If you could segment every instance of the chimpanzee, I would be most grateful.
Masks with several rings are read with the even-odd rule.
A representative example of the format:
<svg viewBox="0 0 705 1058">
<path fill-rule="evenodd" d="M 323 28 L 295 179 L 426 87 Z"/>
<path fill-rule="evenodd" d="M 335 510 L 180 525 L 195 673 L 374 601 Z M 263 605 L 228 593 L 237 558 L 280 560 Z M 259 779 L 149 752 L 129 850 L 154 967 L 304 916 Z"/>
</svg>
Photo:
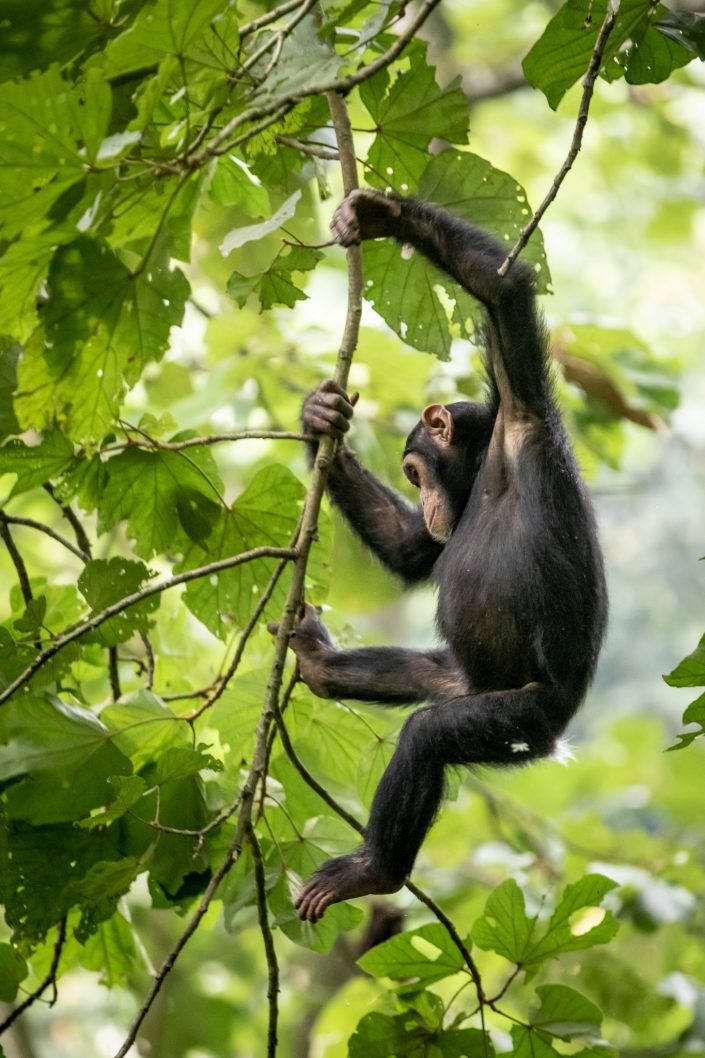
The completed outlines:
<svg viewBox="0 0 705 1058">
<path fill-rule="evenodd" d="M 309 603 L 290 640 L 304 681 L 320 697 L 373 701 L 388 705 L 429 703 L 409 716 L 374 798 L 362 846 L 355 852 L 326 862 L 303 888 L 295 901 L 300 917 L 315 922 L 330 904 L 352 897 L 393 892 L 403 885 L 442 798 L 446 765 L 512 765 L 551 755 L 591 683 L 606 622 L 607 600 L 602 561 L 592 510 L 554 400 L 548 369 L 547 337 L 536 308 L 532 267 L 518 260 L 504 279 L 497 274 L 505 249 L 486 233 L 425 202 L 356 189 L 341 203 L 331 225 L 336 241 L 344 246 L 388 235 L 420 252 L 483 303 L 486 310 L 486 403 L 430 404 L 408 437 L 403 454 L 403 473 L 421 492 L 417 508 L 374 478 L 345 445 L 339 445 L 328 475 L 328 494 L 358 535 L 386 567 L 409 584 L 431 577 L 438 587 L 437 625 L 446 647 L 424 651 L 386 647 L 339 651 Z M 343 438 L 356 401 L 330 380 L 306 398 L 301 417 L 306 432 Z"/>
</svg>

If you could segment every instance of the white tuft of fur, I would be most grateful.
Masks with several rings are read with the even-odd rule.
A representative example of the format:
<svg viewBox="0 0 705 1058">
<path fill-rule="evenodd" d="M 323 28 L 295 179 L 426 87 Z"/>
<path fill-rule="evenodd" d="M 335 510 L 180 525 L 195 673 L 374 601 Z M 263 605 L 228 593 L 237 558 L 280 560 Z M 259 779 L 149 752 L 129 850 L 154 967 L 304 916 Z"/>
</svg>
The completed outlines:
<svg viewBox="0 0 705 1058">
<path fill-rule="evenodd" d="M 568 766 L 568 764 L 576 759 L 575 754 L 570 743 L 567 739 L 557 739 L 551 758 L 549 758 L 563 766 Z"/>
<path fill-rule="evenodd" d="M 530 752 L 530 747 L 528 743 L 524 742 L 513 742 L 509 744 L 511 750 L 514 754 Z"/>
</svg>

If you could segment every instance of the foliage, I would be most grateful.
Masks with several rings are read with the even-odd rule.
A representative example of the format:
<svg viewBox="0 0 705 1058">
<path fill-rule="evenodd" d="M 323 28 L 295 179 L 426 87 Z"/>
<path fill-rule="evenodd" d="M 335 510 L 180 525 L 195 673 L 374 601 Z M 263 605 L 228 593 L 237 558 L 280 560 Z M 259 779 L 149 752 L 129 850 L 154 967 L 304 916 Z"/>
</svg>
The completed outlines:
<svg viewBox="0 0 705 1058">
<path fill-rule="evenodd" d="M 488 899 L 463 879 L 464 835 L 452 879 L 433 881 L 456 926 L 436 906 L 358 959 L 366 981 L 352 978 L 353 945 L 344 937 L 363 917 L 353 905 L 335 906 L 316 927 L 297 921 L 290 894 L 327 856 L 349 849 L 393 746 L 400 716 L 317 699 L 293 680 L 284 634 L 272 648 L 266 622 L 291 620 L 303 593 L 322 604 L 330 591 L 332 553 L 352 606 L 367 586 L 353 545 L 333 543 L 329 517 L 309 488 L 295 424 L 301 395 L 332 368 L 339 299 L 328 331 L 321 307 L 341 277 L 342 253 L 321 248 L 322 217 L 346 149 L 337 147 L 326 94 L 340 91 L 355 127 L 355 147 L 369 186 L 431 199 L 515 245 L 532 212 L 517 179 L 468 148 L 469 104 L 460 80 L 439 75 L 418 32 L 437 0 L 408 13 L 402 0 L 236 5 L 226 0 L 54 0 L 40 9 L 10 0 L 3 11 L 5 48 L 0 60 L 0 448 L 2 569 L 9 583 L 0 633 L 0 900 L 5 910 L 0 960 L 0 1002 L 38 998 L 81 968 L 131 998 L 120 1013 L 120 1040 L 151 1008 L 150 978 L 179 994 L 187 985 L 170 967 L 187 939 L 194 947 L 188 1029 L 162 1027 L 161 1054 L 228 1053 L 231 1034 L 244 1054 L 261 1045 L 265 1013 L 251 1014 L 253 989 L 269 993 L 270 1054 L 277 1013 L 277 949 L 293 975 L 309 953 L 331 953 L 349 964 L 338 993 L 320 986 L 339 1037 L 329 1054 L 414 1056 L 555 1055 L 567 1041 L 582 1054 L 613 1054 L 601 1035 L 604 1008 L 611 1028 L 632 1042 L 681 1036 L 685 1050 L 703 1043 L 696 1010 L 660 993 L 641 1030 L 632 1016 L 644 992 L 638 972 L 647 934 L 667 923 L 685 938 L 694 913 L 686 894 L 705 889 L 700 860 L 688 858 L 702 827 L 698 817 L 677 850 L 667 827 L 631 831 L 622 857 L 609 824 L 581 805 L 581 834 L 590 856 L 508 793 L 468 779 L 447 819 L 472 804 L 488 809 L 471 840 L 489 851 L 497 814 L 512 832 L 492 866 Z M 471 346 L 479 309 L 453 282 L 391 242 L 364 247 L 365 298 L 377 317 L 360 335 L 359 360 L 367 384 L 360 410 L 359 442 L 382 467 L 423 397 L 476 396 L 480 389 Z M 677 403 L 676 360 L 657 359 L 642 338 L 594 320 L 557 327 L 552 345 L 576 444 L 596 462 L 619 466 L 628 423 L 650 428 L 666 419 Z M 624 0 L 600 70 L 605 82 L 658 83 L 703 51 L 699 23 L 642 0 Z M 607 1 L 568 0 L 525 57 L 525 74 L 554 107 L 588 67 Z M 208 994 L 197 967 L 228 956 L 234 933 L 241 964 L 228 1000 Z M 566 813 L 584 772 L 543 789 L 550 818 Z M 524 249 L 542 293 L 551 289 L 543 238 L 537 229 Z M 615 792 L 598 767 L 587 765 L 586 786 L 607 803 Z M 701 686 L 697 652 L 668 681 Z M 45 1013 L 29 1002 L 28 1031 L 40 1049 Z M 415 350 L 451 363 L 431 376 Z M 604 959 L 613 960 L 616 999 L 600 977 Z M 437 841 L 455 849 L 457 834 L 441 819 Z M 530 860 L 505 879 L 501 858 Z M 626 928 L 625 954 L 612 944 L 619 918 Z M 703 955 L 691 947 L 686 958 L 698 974 Z M 703 724 L 699 698 L 685 716 Z M 282 1032 L 281 1054 L 295 1053 Z"/>
</svg>

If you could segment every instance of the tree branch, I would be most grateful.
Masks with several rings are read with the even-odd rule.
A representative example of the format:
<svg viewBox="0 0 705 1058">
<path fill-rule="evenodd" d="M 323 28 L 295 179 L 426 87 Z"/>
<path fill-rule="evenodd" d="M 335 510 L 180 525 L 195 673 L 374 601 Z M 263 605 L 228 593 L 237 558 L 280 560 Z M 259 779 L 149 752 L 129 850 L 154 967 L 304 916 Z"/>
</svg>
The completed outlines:
<svg viewBox="0 0 705 1058">
<path fill-rule="evenodd" d="M 23 559 L 13 539 L 8 526 L 8 518 L 2 510 L 0 510 L 0 539 L 3 540 L 16 571 L 22 596 L 26 607 L 34 599 L 27 570 Z"/>
<path fill-rule="evenodd" d="M 202 151 L 183 161 L 188 168 L 199 168 L 211 158 L 226 152 L 233 146 L 228 141 L 236 130 L 246 124 L 268 118 L 276 113 L 282 117 L 306 98 L 331 93 L 347 94 L 354 88 L 394 61 L 416 34 L 440 0 L 424 0 L 416 15 L 387 51 L 372 62 L 356 71 L 341 78 L 334 78 L 317 85 L 309 86 L 271 103 L 249 108 L 243 111 L 224 126 Z"/>
<path fill-rule="evenodd" d="M 251 825 L 253 801 L 258 784 L 265 779 L 269 733 L 281 689 L 290 635 L 303 599 L 307 564 L 311 547 L 317 534 L 317 525 L 327 470 L 336 443 L 333 438 L 325 437 L 321 442 L 303 509 L 300 530 L 295 551 L 278 550 L 277 557 L 295 557 L 291 583 L 275 643 L 275 653 L 264 702 L 256 732 L 252 762 L 241 793 L 241 807 L 232 842 L 221 865 L 214 873 L 190 922 L 162 964 L 116 1058 L 124 1058 L 135 1040 L 140 1027 L 176 960 L 206 913 L 218 886 L 237 860 Z M 335 372 L 336 379 L 345 387 L 351 356 L 356 343 L 362 300 L 362 269 L 360 247 L 354 247 L 347 251 L 350 268 L 348 314 Z M 343 143 L 352 143 L 352 135 L 346 109 L 341 99 L 332 105 L 332 114 L 342 160 L 344 152 Z M 346 181 L 355 176 L 354 154 L 350 154 L 343 171 Z"/>
<path fill-rule="evenodd" d="M 268 915 L 264 866 L 260 847 L 253 826 L 248 827 L 248 840 L 253 856 L 259 926 L 262 936 L 268 971 L 268 984 L 267 995 L 269 1010 L 267 1042 L 267 1058 L 275 1058 L 277 1047 L 279 972 L 277 957 Z"/>
<path fill-rule="evenodd" d="M 619 7 L 619 0 L 608 0 L 607 10 L 597 38 L 583 83 L 583 93 L 570 149 L 546 196 L 518 238 L 516 243 L 499 269 L 497 275 L 504 277 L 536 229 L 549 206 L 555 199 L 562 183 L 572 166 L 581 148 L 584 130 L 587 122 L 590 105 L 603 54 L 608 38 L 614 27 Z"/>
<path fill-rule="evenodd" d="M 32 675 L 69 643 L 78 639 L 88 632 L 93 630 L 111 618 L 145 599 L 182 584 L 226 570 L 247 562 L 269 557 L 293 560 L 297 558 L 297 550 L 289 548 L 260 547 L 179 574 L 163 581 L 148 585 L 118 601 L 79 625 L 61 635 L 48 647 L 41 651 L 24 671 L 0 693 L 0 705 L 7 701 L 15 691 L 28 682 Z"/>
<path fill-rule="evenodd" d="M 311 435 L 298 432 L 280 431 L 253 430 L 218 434 L 201 437 L 195 437 L 176 442 L 165 442 L 145 435 L 122 442 L 117 442 L 101 449 L 101 455 L 132 448 L 157 449 L 167 451 L 179 451 L 193 447 L 208 446 L 224 442 L 233 442 L 243 440 L 263 439 L 270 440 L 294 440 L 304 442 L 315 440 Z M 130 428 L 125 426 L 126 432 Z"/>
<path fill-rule="evenodd" d="M 4 520 L 9 525 L 15 525 L 28 527 L 44 533 L 53 539 L 80 559 L 85 562 L 86 558 L 85 554 L 69 540 L 48 526 L 31 518 L 4 514 Z"/>
<path fill-rule="evenodd" d="M 4 1033 L 25 1011 L 37 1001 L 48 987 L 53 986 L 54 994 L 48 1005 L 52 1006 L 56 1001 L 57 995 L 56 980 L 59 963 L 66 936 L 66 916 L 59 921 L 58 932 L 50 967 L 45 977 L 38 987 L 20 1004 L 14 1008 L 8 1016 L 0 1025 L 0 1036 Z"/>
</svg>

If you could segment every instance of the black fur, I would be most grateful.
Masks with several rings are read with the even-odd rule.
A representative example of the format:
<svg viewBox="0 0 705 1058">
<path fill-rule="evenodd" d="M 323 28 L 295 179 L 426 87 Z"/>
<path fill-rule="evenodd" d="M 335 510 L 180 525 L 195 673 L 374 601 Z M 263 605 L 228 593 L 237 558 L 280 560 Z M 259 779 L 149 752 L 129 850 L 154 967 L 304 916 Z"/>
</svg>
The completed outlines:
<svg viewBox="0 0 705 1058">
<path fill-rule="evenodd" d="M 323 695 L 396 704 L 429 702 L 407 719 L 396 751 L 376 793 L 362 850 L 324 865 L 298 898 L 299 913 L 315 921 L 330 902 L 366 892 L 390 891 L 403 882 L 442 799 L 444 770 L 447 765 L 516 764 L 549 754 L 582 700 L 593 676 L 606 622 L 607 602 L 602 561 L 591 507 L 553 398 L 547 366 L 548 356 L 545 331 L 536 310 L 532 270 L 518 261 L 503 280 L 496 275 L 505 249 L 487 234 L 428 204 L 358 191 L 342 204 L 332 226 L 342 244 L 385 233 L 414 246 L 486 305 L 487 370 L 490 396 L 484 405 L 459 403 L 447 406 L 453 421 L 452 444 L 442 445 L 421 421 L 410 434 L 405 451 L 421 458 L 430 478 L 449 501 L 454 529 L 445 545 L 430 537 L 421 512 L 366 471 L 348 448 L 340 447 L 328 479 L 329 494 L 355 531 L 386 567 L 410 584 L 431 576 L 438 586 L 437 625 L 448 649 L 419 652 L 387 647 L 340 652 L 312 636 L 315 617 L 301 623 L 294 645 L 305 677 Z M 317 392 L 304 405 L 303 425 L 313 429 Z M 343 394 L 340 407 L 351 414 Z"/>
</svg>

